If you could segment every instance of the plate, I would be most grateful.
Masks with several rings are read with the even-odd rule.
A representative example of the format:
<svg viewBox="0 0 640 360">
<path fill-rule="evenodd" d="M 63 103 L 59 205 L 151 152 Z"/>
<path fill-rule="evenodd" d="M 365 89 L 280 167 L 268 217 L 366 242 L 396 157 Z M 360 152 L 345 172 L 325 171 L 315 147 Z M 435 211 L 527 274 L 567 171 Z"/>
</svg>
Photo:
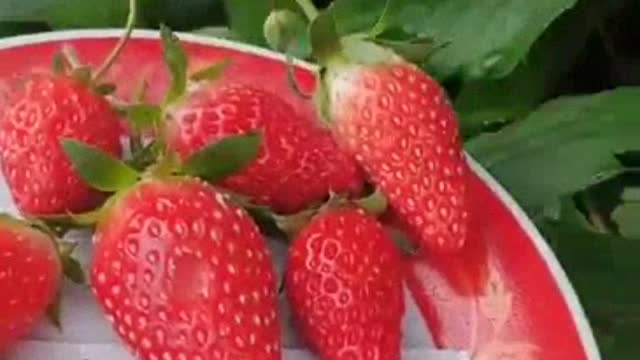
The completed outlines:
<svg viewBox="0 0 640 360">
<path fill-rule="evenodd" d="M 428 324 L 429 331 L 421 346 L 464 351 L 460 353 L 448 353 L 451 359 L 463 353 L 476 360 L 517 359 L 570 360 L 601 359 L 587 319 L 569 280 L 548 245 L 525 214 L 504 189 L 472 158 L 467 157 L 472 170 L 468 178 L 471 213 L 469 245 L 461 255 L 446 257 L 439 256 L 412 262 L 407 284 L 415 304 L 416 316 L 411 316 L 411 322 Z M 232 60 L 224 75 L 237 81 L 257 84 L 284 97 L 298 112 L 310 114 L 314 111 L 312 104 L 294 92 L 287 82 L 284 59 L 281 55 L 262 49 L 234 42 L 180 33 L 191 60 L 192 71 L 214 61 Z M 104 58 L 121 34 L 121 30 L 88 30 L 45 33 L 0 40 L 0 79 L 16 78 L 26 70 L 47 70 L 54 52 L 65 44 L 72 45 L 80 55 L 81 61 L 95 65 Z M 145 80 L 150 84 L 149 98 L 158 101 L 168 86 L 168 75 L 162 62 L 161 51 L 157 31 L 136 31 L 128 46 L 108 76 L 119 83 L 118 96 L 129 100 Z M 303 91 L 312 91 L 315 85 L 314 65 L 296 61 L 294 74 Z M 47 347 L 36 341 L 32 346 Z M 86 321 L 101 321 L 87 316 Z M 0 81 L 0 102 L 3 87 Z"/>
</svg>

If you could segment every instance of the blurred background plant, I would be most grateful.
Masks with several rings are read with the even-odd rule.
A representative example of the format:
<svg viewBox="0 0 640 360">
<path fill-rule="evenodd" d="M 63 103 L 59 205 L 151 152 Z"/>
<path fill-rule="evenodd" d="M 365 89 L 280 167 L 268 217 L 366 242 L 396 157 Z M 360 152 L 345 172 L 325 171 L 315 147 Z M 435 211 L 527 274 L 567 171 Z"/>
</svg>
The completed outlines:
<svg viewBox="0 0 640 360">
<path fill-rule="evenodd" d="M 446 44 L 421 65 L 446 85 L 460 115 L 468 151 L 506 186 L 544 232 L 570 276 L 586 308 L 606 359 L 640 359 L 640 346 L 635 339 L 640 330 L 640 288 L 636 280 L 640 270 L 640 53 L 640 2 L 632 0 L 397 0 L 391 2 L 386 19 L 388 28 L 407 37 L 428 37 L 436 43 Z M 263 46 L 262 24 L 273 5 L 295 9 L 295 0 L 142 0 L 138 27 L 153 28 L 164 22 L 176 30 L 232 38 Z M 128 0 L 0 0 L 0 37 L 58 29 L 120 27 L 126 18 Z M 315 1 L 320 6 L 330 6 L 341 32 L 370 28 L 383 11 L 384 1 L 358 0 Z"/>
</svg>

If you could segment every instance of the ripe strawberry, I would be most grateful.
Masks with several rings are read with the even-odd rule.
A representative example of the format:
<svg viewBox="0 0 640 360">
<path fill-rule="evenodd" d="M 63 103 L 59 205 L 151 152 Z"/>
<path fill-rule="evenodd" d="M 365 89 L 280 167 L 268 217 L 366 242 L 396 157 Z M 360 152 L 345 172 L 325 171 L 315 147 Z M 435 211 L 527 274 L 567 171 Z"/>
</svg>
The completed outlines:
<svg viewBox="0 0 640 360">
<path fill-rule="evenodd" d="M 88 187 L 76 173 L 65 155 L 59 142 L 62 138 L 73 138 L 87 143 L 116 156 L 121 154 L 119 119 L 106 100 L 72 78 L 64 75 L 33 74 L 12 93 L 0 115 L 0 159 L 2 170 L 17 206 L 24 213 L 32 215 L 40 215 L 88 210 L 97 204 L 101 195 Z"/>
<path fill-rule="evenodd" d="M 49 236 L 17 220 L 11 219 L 5 216 L 0 216 L 0 354 L 17 340 L 30 332 L 37 321 L 42 318 L 48 306 L 55 302 L 61 282 L 62 265 L 55 244 Z"/>
<path fill-rule="evenodd" d="M 275 278 L 267 247 L 256 226 L 244 211 L 228 202 L 220 192 L 199 180 L 175 177 L 166 179 L 147 179 L 115 196 L 99 224 L 94 238 L 96 246 L 91 272 L 93 290 L 115 329 L 141 360 L 175 359 L 281 359 Z"/>
<path fill-rule="evenodd" d="M 338 148 L 330 133 L 305 117 L 299 116 L 289 104 L 274 94 L 253 86 L 232 83 L 220 86 L 209 86 L 193 94 L 184 102 L 170 111 L 168 130 L 168 145 L 184 158 L 207 145 L 230 135 L 244 134 L 253 131 L 260 131 L 263 140 L 258 159 L 242 172 L 224 180 L 223 185 L 233 191 L 250 197 L 257 203 L 271 206 L 276 212 L 287 213 L 295 212 L 315 202 L 321 201 L 331 192 L 359 193 L 363 180 L 356 162 Z"/>
<path fill-rule="evenodd" d="M 390 205 L 415 237 L 420 240 L 420 245 L 429 249 L 444 252 L 458 251 L 465 244 L 467 215 L 465 195 L 465 173 L 467 169 L 461 143 L 455 114 L 443 90 L 434 80 L 414 66 L 396 57 L 393 61 L 372 65 L 342 64 L 329 67 L 326 81 L 330 107 L 328 114 L 336 137 L 356 158 L 373 181 L 388 198 Z"/>
<path fill-rule="evenodd" d="M 322 360 L 355 359 L 380 360 L 400 359 L 401 339 L 401 322 L 404 312 L 401 256 L 392 241 L 377 221 L 360 210 L 352 208 L 331 209 L 319 215 L 301 231 L 292 244 L 286 275 L 286 285 L 291 307 L 299 323 L 300 329 L 310 345 Z"/>
</svg>

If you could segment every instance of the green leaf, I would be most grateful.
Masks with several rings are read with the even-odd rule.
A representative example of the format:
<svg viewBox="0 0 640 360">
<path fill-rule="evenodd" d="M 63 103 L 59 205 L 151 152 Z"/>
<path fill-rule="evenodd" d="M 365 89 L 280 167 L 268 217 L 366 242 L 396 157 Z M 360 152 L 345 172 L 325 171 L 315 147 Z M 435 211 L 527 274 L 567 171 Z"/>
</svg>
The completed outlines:
<svg viewBox="0 0 640 360">
<path fill-rule="evenodd" d="M 218 181 L 241 170 L 253 162 L 258 155 L 262 140 L 261 134 L 251 133 L 246 135 L 229 136 L 221 140 L 206 147 L 202 150 L 192 155 L 184 164 L 181 170 L 186 174 L 201 177 L 211 181 Z"/>
<path fill-rule="evenodd" d="M 624 237 L 640 240 L 640 194 L 637 188 L 626 189 L 622 196 L 624 202 L 617 207 L 613 212 L 611 216 L 613 221 L 617 224 L 619 233 Z"/>
<path fill-rule="evenodd" d="M 60 142 L 65 152 L 82 178 L 93 187 L 101 191 L 112 192 L 126 188 L 136 183 L 139 177 L 138 173 L 123 162 L 109 155 L 94 147 L 72 139 L 65 139 Z"/>
<path fill-rule="evenodd" d="M 182 46 L 178 37 L 166 26 L 161 26 L 161 35 L 164 52 L 164 58 L 170 72 L 172 78 L 172 82 L 165 101 L 168 105 L 179 98 L 185 93 L 187 85 L 187 67 L 188 63 L 187 56 Z"/>
<path fill-rule="evenodd" d="M 423 38 L 415 38 L 417 39 L 405 40 L 395 40 L 377 39 L 375 42 L 380 45 L 392 49 L 397 54 L 401 56 L 405 59 L 412 62 L 421 62 L 426 60 L 434 51 L 435 47 L 431 39 Z"/>
<path fill-rule="evenodd" d="M 640 88 L 622 88 L 617 90 L 587 96 L 565 97 L 546 103 L 524 120 L 508 127 L 497 133 L 482 135 L 468 142 L 466 149 L 500 181 L 525 208 L 531 212 L 540 211 L 542 207 L 563 195 L 569 194 L 616 175 L 624 170 L 613 155 L 640 147 L 637 136 L 640 131 L 640 123 L 635 116 L 640 110 Z"/>
<path fill-rule="evenodd" d="M 587 310 L 600 312 L 606 310 L 611 316 L 633 312 L 640 317 L 640 290 L 637 285 L 637 275 L 640 270 L 640 242 L 632 241 L 613 235 L 596 233 L 568 223 L 551 221 L 541 224 L 541 229 L 547 238 L 555 240 L 555 252 L 569 276 Z"/>
<path fill-rule="evenodd" d="M 5 37 L 24 34 L 32 33 L 49 31 L 50 29 L 45 23 L 41 22 L 28 22 L 6 21 L 0 21 L 0 37 Z"/>
<path fill-rule="evenodd" d="M 604 359 L 636 359 L 640 358 L 640 347 L 637 343 L 637 338 L 636 334 L 640 333 L 640 320 L 637 314 L 633 314 L 636 316 L 625 319 L 620 319 L 614 322 L 609 321 L 601 328 L 596 326 L 595 330 L 601 353 Z"/>
<path fill-rule="evenodd" d="M 55 29 L 80 28 L 121 27 L 125 24 L 128 15 L 129 5 L 129 0 L 94 0 L 90 1 L 82 0 L 46 0 L 50 4 L 42 12 L 42 19 Z"/>
<path fill-rule="evenodd" d="M 221 77 L 223 73 L 228 67 L 231 63 L 231 60 L 225 58 L 225 60 L 215 63 L 196 72 L 189 77 L 193 81 L 203 81 L 207 80 L 208 81 L 215 80 Z"/>
<path fill-rule="evenodd" d="M 41 20 L 40 14 L 57 0 L 31 0 L 27 1 L 23 0 L 2 0 L 0 3 L 0 21 L 18 21 Z"/>
<path fill-rule="evenodd" d="M 470 81 L 464 84 L 455 101 L 455 105 L 466 137 L 477 134 L 488 126 L 515 121 L 525 116 L 550 94 L 554 92 L 558 86 L 565 78 L 580 52 L 584 47 L 589 35 L 601 18 L 609 3 L 598 0 L 585 0 L 556 20 L 540 39 L 535 43 L 524 62 L 520 63 L 510 75 L 503 79 L 485 79 Z"/>
<path fill-rule="evenodd" d="M 140 0 L 141 17 L 144 19 L 145 24 L 152 27 L 156 27 L 161 24 L 165 24 L 175 30 L 186 31 L 214 24 L 223 24 L 225 15 L 222 0 Z"/>
<path fill-rule="evenodd" d="M 127 117 L 128 121 L 138 129 L 151 129 L 162 121 L 162 110 L 159 106 L 147 104 L 137 104 L 126 107 Z"/>
<path fill-rule="evenodd" d="M 621 198 L 623 201 L 634 202 L 640 202 L 640 187 L 627 187 L 622 193 Z"/>
<path fill-rule="evenodd" d="M 580 298 L 596 334 L 601 351 L 605 359 L 632 359 L 638 357 L 640 350 L 632 341 L 629 335 L 640 331 L 640 289 L 637 285 L 637 275 L 640 270 L 640 262 L 637 261 L 640 256 L 640 242 L 632 241 L 612 235 L 594 233 L 578 226 L 564 222 L 548 221 L 541 225 L 541 230 L 554 246 L 555 253 L 561 262 Z"/>
<path fill-rule="evenodd" d="M 552 21 L 564 12 L 574 6 L 577 0 L 513 0 L 509 1 L 499 0 L 405 0 L 393 2 L 388 10 L 387 21 L 390 26 L 398 26 L 408 33 L 432 38 L 436 43 L 450 43 L 447 47 L 436 53 L 429 59 L 427 66 L 438 78 L 446 78 L 459 74 L 466 78 L 503 77 L 509 74 L 524 58 L 533 43 L 547 28 Z M 339 29 L 343 34 L 370 30 L 377 21 L 385 6 L 384 1 L 354 0 L 337 0 L 332 7 Z"/>
</svg>

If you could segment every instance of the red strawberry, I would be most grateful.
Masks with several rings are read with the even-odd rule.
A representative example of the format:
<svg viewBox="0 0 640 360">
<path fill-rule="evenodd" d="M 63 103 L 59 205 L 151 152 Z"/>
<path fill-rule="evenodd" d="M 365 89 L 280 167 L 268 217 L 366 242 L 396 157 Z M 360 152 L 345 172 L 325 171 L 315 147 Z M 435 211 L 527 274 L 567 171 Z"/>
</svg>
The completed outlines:
<svg viewBox="0 0 640 360">
<path fill-rule="evenodd" d="M 119 119 L 106 100 L 72 78 L 62 75 L 33 74 L 9 97 L 4 110 L 0 112 L 0 159 L 3 172 L 17 206 L 23 213 L 38 215 L 89 210 L 100 201 L 100 194 L 92 189 L 81 180 L 66 157 L 59 142 L 64 138 L 73 138 L 87 143 L 116 156 L 121 154 Z"/>
<path fill-rule="evenodd" d="M 257 360 L 281 358 L 275 277 L 265 242 L 256 226 L 244 211 L 228 202 L 220 192 L 198 180 L 187 178 L 148 179 L 117 195 L 98 225 L 95 237 L 96 249 L 91 271 L 93 291 L 115 329 L 141 360 L 181 359 L 248 359 Z"/>
<path fill-rule="evenodd" d="M 328 114 L 336 137 L 356 158 L 373 181 L 389 199 L 390 205 L 423 247 L 433 250 L 448 252 L 459 250 L 465 244 L 467 213 L 465 194 L 465 181 L 466 163 L 460 140 L 456 116 L 442 88 L 434 80 L 414 66 L 395 57 L 393 61 L 370 65 L 344 64 L 329 67 L 326 81 L 330 107 Z"/>
<path fill-rule="evenodd" d="M 61 274 L 62 268 L 55 244 L 49 236 L 17 220 L 11 219 L 5 216 L 0 216 L 0 354 L 17 340 L 30 332 L 36 322 L 42 318 L 48 306 L 55 302 L 61 282 Z"/>
<path fill-rule="evenodd" d="M 289 213 L 295 212 L 315 202 L 321 201 L 331 192 L 359 193 L 363 180 L 356 163 L 338 148 L 330 133 L 305 117 L 301 116 L 285 101 L 274 94 L 256 87 L 232 83 L 220 86 L 209 86 L 191 95 L 186 101 L 171 110 L 168 127 L 168 144 L 184 158 L 207 145 L 230 135 L 244 134 L 253 131 L 259 131 L 263 137 L 263 143 L 257 160 L 242 172 L 224 180 L 223 185 L 238 193 L 249 196 L 259 204 L 268 205 L 278 212 Z"/>
<path fill-rule="evenodd" d="M 401 339 L 401 322 L 404 312 L 401 255 L 380 224 L 361 210 L 344 208 L 329 210 L 319 215 L 301 231 L 292 244 L 286 276 L 286 285 L 291 306 L 304 336 L 322 360 L 356 359 L 379 360 L 400 359 Z"/>
</svg>

